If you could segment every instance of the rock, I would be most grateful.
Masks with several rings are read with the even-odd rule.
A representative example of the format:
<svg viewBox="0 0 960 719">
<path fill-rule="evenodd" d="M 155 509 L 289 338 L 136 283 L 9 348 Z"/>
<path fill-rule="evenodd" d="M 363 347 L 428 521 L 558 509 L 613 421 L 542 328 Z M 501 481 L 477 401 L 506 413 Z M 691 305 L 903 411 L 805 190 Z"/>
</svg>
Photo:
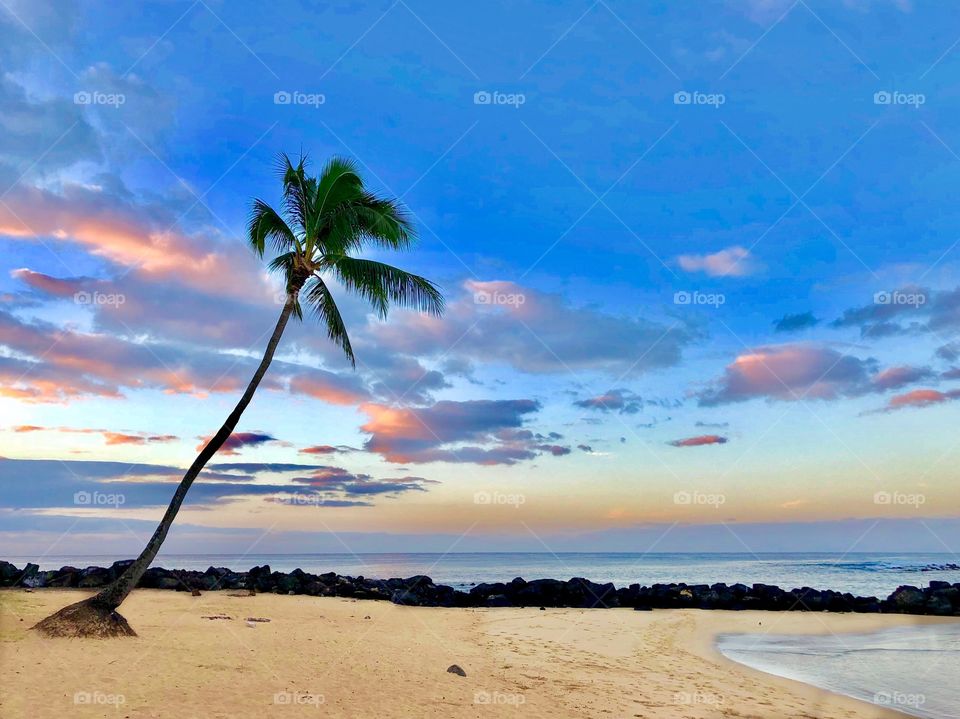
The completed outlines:
<svg viewBox="0 0 960 719">
<path fill-rule="evenodd" d="M 4 561 L 0 561 L 0 586 L 4 586 L 6 587 L 13 586 L 21 576 L 21 572 L 14 564 Z"/>
<path fill-rule="evenodd" d="M 453 664 L 448 667 L 446 671 L 449 673 L 455 674 L 462 677 L 467 677 L 466 673 L 459 665 Z"/>
<path fill-rule="evenodd" d="M 894 612 L 905 613 L 923 613 L 920 611 L 923 606 L 925 599 L 923 592 L 919 589 L 915 587 L 907 585 L 902 585 L 890 595 L 886 603 Z"/>
<path fill-rule="evenodd" d="M 85 588 L 97 588 L 107 586 L 113 579 L 110 570 L 102 567 L 88 567 L 81 571 L 79 576 L 78 587 Z"/>
</svg>

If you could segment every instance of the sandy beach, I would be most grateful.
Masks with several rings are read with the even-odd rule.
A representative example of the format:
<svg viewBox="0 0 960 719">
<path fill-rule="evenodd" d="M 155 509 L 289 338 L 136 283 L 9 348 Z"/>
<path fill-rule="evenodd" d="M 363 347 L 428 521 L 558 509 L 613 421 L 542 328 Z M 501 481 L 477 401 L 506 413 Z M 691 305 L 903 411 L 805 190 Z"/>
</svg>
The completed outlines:
<svg viewBox="0 0 960 719">
<path fill-rule="evenodd" d="M 552 609 L 452 609 L 403 607 L 384 602 L 263 594 L 252 597 L 238 593 L 208 592 L 199 597 L 170 591 L 139 590 L 122 607 L 139 637 L 108 640 L 48 640 L 27 630 L 48 613 L 85 595 L 82 591 L 0 591 L 0 715 L 7 717 L 159 717 L 316 716 L 319 709 L 327 716 L 452 717 L 523 716 L 534 717 L 809 717 L 813 719 L 903 716 L 861 702 L 751 670 L 723 658 L 712 646 L 715 634 L 747 632 L 803 633 L 854 632 L 943 620 L 917 616 L 667 610 L 659 611 Z M 453 663 L 463 668 L 466 678 L 446 672 Z"/>
</svg>

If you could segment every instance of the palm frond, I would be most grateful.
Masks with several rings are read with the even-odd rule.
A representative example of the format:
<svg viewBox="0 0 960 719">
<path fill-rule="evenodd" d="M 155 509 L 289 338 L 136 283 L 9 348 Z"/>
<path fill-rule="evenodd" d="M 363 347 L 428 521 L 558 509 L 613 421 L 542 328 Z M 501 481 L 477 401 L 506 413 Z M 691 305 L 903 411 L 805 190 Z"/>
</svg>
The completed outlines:
<svg viewBox="0 0 960 719">
<path fill-rule="evenodd" d="M 289 251 L 298 245 L 297 237 L 281 216 L 267 203 L 259 199 L 255 199 L 248 222 L 248 241 L 258 256 L 262 257 L 265 250 L 266 241 L 270 240 L 277 252 Z"/>
<path fill-rule="evenodd" d="M 329 289 L 320 277 L 314 276 L 308 283 L 306 289 L 307 299 L 321 323 L 326 327 L 328 338 L 341 348 L 354 367 L 356 366 L 356 360 L 343 319 Z"/>
<path fill-rule="evenodd" d="M 294 166 L 286 154 L 281 154 L 278 158 L 278 169 L 282 178 L 284 190 L 284 205 L 287 215 L 306 232 L 308 223 L 313 212 L 313 198 L 309 188 L 305 170 L 306 159 L 302 154 L 296 166 Z"/>
<path fill-rule="evenodd" d="M 383 263 L 371 260 L 345 256 L 329 257 L 326 264 L 345 287 L 369 301 L 381 318 L 386 318 L 390 303 L 438 316 L 443 312 L 444 300 L 440 290 L 429 280 Z"/>
<path fill-rule="evenodd" d="M 340 157 L 333 157 L 324 168 L 320 175 L 316 188 L 316 213 L 321 216 L 348 202 L 353 202 L 363 194 L 363 187 L 356 163 L 349 159 Z"/>
</svg>

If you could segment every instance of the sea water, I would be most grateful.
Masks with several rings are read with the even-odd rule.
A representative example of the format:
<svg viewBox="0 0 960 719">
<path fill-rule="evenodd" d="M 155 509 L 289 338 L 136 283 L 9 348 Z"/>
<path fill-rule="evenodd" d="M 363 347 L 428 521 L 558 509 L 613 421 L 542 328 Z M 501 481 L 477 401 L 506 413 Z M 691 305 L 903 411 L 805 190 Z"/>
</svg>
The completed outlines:
<svg viewBox="0 0 960 719">
<path fill-rule="evenodd" d="M 728 658 L 764 672 L 792 679 L 919 717 L 944 719 L 960 717 L 960 621 L 901 627 L 865 634 L 837 634 L 810 636 L 749 634 L 725 635 L 718 638 L 718 648 Z"/>
</svg>

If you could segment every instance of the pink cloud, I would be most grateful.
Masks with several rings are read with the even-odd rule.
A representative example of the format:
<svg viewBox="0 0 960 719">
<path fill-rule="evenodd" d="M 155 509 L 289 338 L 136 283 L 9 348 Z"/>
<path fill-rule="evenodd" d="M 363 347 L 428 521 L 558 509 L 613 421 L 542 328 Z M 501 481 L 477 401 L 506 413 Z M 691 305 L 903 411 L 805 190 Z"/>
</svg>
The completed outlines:
<svg viewBox="0 0 960 719">
<path fill-rule="evenodd" d="M 678 447 L 694 447 L 718 444 L 724 444 L 729 441 L 725 436 L 712 435 L 702 435 L 668 442 L 671 446 Z"/>
<path fill-rule="evenodd" d="M 713 387 L 698 394 L 700 406 L 710 406 L 742 401 L 760 397 L 783 400 L 812 399 L 835 399 L 842 396 L 855 396 L 871 390 L 870 381 L 874 363 L 841 353 L 832 348 L 808 344 L 786 344 L 760 347 L 740 355 L 725 370 L 723 376 L 713 383 Z"/>
<path fill-rule="evenodd" d="M 754 259 L 749 250 L 740 246 L 733 246 L 712 254 L 700 255 L 680 255 L 677 260 L 681 268 L 688 272 L 702 272 L 713 277 L 721 277 L 725 276 L 740 277 L 752 274 L 760 268 Z"/>
<path fill-rule="evenodd" d="M 919 408 L 940 404 L 960 398 L 960 390 L 954 390 L 943 392 L 932 389 L 917 389 L 892 397 L 883 411 L 888 412 L 912 407 Z"/>
<path fill-rule="evenodd" d="M 370 399 L 369 394 L 359 379 L 353 376 L 346 376 L 322 370 L 312 370 L 291 377 L 289 384 L 290 393 L 306 395 L 335 405 L 352 406 Z"/>
<path fill-rule="evenodd" d="M 120 265 L 136 268 L 149 277 L 162 277 L 195 287 L 233 296 L 248 296 L 258 289 L 266 298 L 268 290 L 263 274 L 252 256 L 226 252 L 212 237 L 188 236 L 176 228 L 178 217 L 165 208 L 140 204 L 99 189 L 75 184 L 67 184 L 61 194 L 35 187 L 21 186 L 0 203 L 0 235 L 22 239 L 48 238 L 81 244 L 93 254 Z"/>
<path fill-rule="evenodd" d="M 569 452 L 566 448 L 542 443 L 544 439 L 560 438 L 558 434 L 542 437 L 522 428 L 525 417 L 538 411 L 540 405 L 532 400 L 473 400 L 464 402 L 442 401 L 426 408 L 398 408 L 372 403 L 361 404 L 361 409 L 370 419 L 360 429 L 371 435 L 363 447 L 369 451 L 379 454 L 389 461 L 402 464 L 440 461 L 486 465 L 509 464 L 536 457 L 538 453 L 545 452 L 558 456 Z"/>
</svg>

